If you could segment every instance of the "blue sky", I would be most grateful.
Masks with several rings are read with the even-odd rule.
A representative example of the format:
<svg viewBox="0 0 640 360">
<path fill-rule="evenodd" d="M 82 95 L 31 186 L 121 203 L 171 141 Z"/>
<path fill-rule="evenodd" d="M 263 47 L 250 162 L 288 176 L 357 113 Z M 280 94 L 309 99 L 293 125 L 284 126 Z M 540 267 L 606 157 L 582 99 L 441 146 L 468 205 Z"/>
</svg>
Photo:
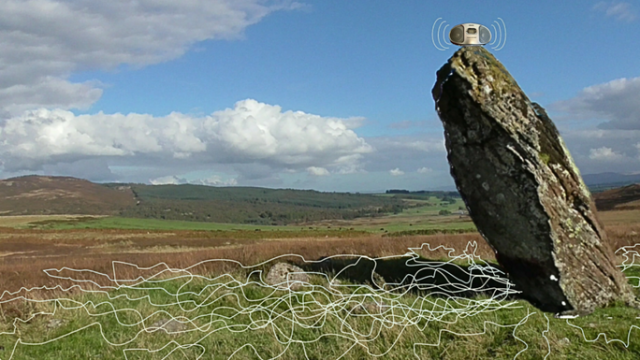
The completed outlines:
<svg viewBox="0 0 640 360">
<path fill-rule="evenodd" d="M 76 176 L 95 181 L 237 185 L 314 189 L 325 191 L 377 191 L 391 188 L 422 189 L 452 188 L 443 141 L 443 130 L 430 95 L 436 72 L 459 47 L 449 44 L 440 50 L 432 43 L 432 29 L 441 25 L 440 37 L 458 23 L 477 22 L 494 30 L 499 23 L 503 35 L 486 47 L 502 62 L 528 96 L 548 110 L 583 174 L 609 172 L 640 173 L 640 49 L 633 34 L 640 29 L 640 4 L 636 2 L 598 1 L 501 1 L 483 2 L 461 1 L 262 1 L 256 0 L 167 2 L 158 0 L 126 1 L 8 1 L 0 3 L 0 167 L 0 177 L 33 174 Z"/>
</svg>

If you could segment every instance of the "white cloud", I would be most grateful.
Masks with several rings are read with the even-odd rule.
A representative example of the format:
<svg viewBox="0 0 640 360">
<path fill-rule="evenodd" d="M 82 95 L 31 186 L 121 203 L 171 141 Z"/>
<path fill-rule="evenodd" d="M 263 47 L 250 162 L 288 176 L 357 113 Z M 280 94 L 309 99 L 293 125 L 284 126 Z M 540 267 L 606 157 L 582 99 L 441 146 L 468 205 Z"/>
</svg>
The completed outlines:
<svg viewBox="0 0 640 360">
<path fill-rule="evenodd" d="M 602 148 L 592 149 L 591 148 L 589 158 L 593 160 L 606 161 L 614 161 L 623 159 L 624 155 L 619 154 L 615 152 L 609 147 L 600 147 Z"/>
<path fill-rule="evenodd" d="M 163 185 L 170 184 L 174 185 L 183 184 L 194 184 L 212 186 L 237 186 L 237 179 L 232 178 L 225 180 L 220 176 L 214 175 L 204 179 L 200 179 L 189 181 L 186 178 L 174 175 L 170 175 L 168 176 L 164 176 L 148 180 L 153 185 Z"/>
<path fill-rule="evenodd" d="M 337 159 L 331 163 L 335 167 L 338 174 L 346 174 L 365 173 L 363 162 L 362 164 L 363 153 L 372 153 L 374 148 L 369 146 L 369 151 L 343 155 L 337 158 Z"/>
<path fill-rule="evenodd" d="M 626 173 L 630 171 L 640 171 L 640 157 L 630 157 L 621 154 L 635 154 L 637 151 L 636 145 L 640 136 L 640 130 L 609 130 L 595 129 L 573 130 L 568 129 L 561 132 L 564 140 L 581 173 L 586 174 L 609 172 L 615 172 Z M 609 151 L 601 149 L 607 149 L 611 149 L 611 154 L 615 154 L 620 155 L 610 155 L 613 159 L 603 161 L 599 158 L 608 156 Z M 616 160 L 621 155 L 622 159 Z"/>
<path fill-rule="evenodd" d="M 570 113 L 573 117 L 585 119 L 591 118 L 608 120 L 608 122 L 602 124 L 598 127 L 605 129 L 640 130 L 640 77 L 630 79 L 624 78 L 611 81 L 607 83 L 591 86 L 584 89 L 574 98 L 552 104 L 548 107 L 553 110 Z"/>
<path fill-rule="evenodd" d="M 417 169 L 417 172 L 421 174 L 425 174 L 433 171 L 433 170 L 427 167 L 424 167 Z"/>
<path fill-rule="evenodd" d="M 551 110 L 569 113 L 569 119 L 585 121 L 579 126 L 588 126 L 587 120 L 603 121 L 594 129 L 586 129 L 576 130 L 568 128 L 562 131 L 562 135 L 582 173 L 620 172 L 636 171 L 640 169 L 640 163 L 637 158 L 625 156 L 636 152 L 635 145 L 640 137 L 640 77 L 634 78 L 623 78 L 585 88 L 574 98 L 552 104 L 547 107 Z"/>
<path fill-rule="evenodd" d="M 323 117 L 298 111 L 282 111 L 281 107 L 261 103 L 250 99 L 236 103 L 234 108 L 216 112 L 202 123 L 206 135 L 230 157 L 241 157 L 247 160 L 276 163 L 280 165 L 305 167 L 320 165 L 324 167 L 331 166 L 344 166 L 356 162 L 361 154 L 369 153 L 374 149 L 344 124 L 343 119 Z"/>
<path fill-rule="evenodd" d="M 123 64 L 139 67 L 179 58 L 196 42 L 214 39 L 233 39 L 241 37 L 245 28 L 256 23 L 273 11 L 300 8 L 299 4 L 290 1 L 236 0 L 195 0 L 177 1 L 155 0 L 121 1 L 3 0 L 0 5 L 0 109 L 15 115 L 26 109 L 45 107 L 66 109 L 87 107 L 101 96 L 100 84 L 88 83 L 78 84 L 67 81 L 70 74 L 77 71 L 101 69 L 114 69 Z"/>
<path fill-rule="evenodd" d="M 40 107 L 55 107 L 67 109 L 73 108 L 84 109 L 89 107 L 102 96 L 102 89 L 97 88 L 100 84 L 96 82 L 76 83 L 71 83 L 65 80 L 58 78 L 47 76 L 29 83 L 17 84 L 7 87 L 0 87 L 0 106 L 5 111 L 11 114 L 17 114 L 24 111 Z"/>
<path fill-rule="evenodd" d="M 186 183 L 186 180 L 175 176 L 166 176 L 154 179 L 150 179 L 149 182 L 153 185 L 165 185 L 169 184 L 173 185 L 182 184 Z"/>
<path fill-rule="evenodd" d="M 330 175 L 330 173 L 327 169 L 322 167 L 317 167 L 313 166 L 307 168 L 307 172 L 311 175 L 316 176 L 326 176 Z"/>
<path fill-rule="evenodd" d="M 347 128 L 350 129 L 355 129 L 360 127 L 363 126 L 366 121 L 366 118 L 362 117 L 349 117 L 351 118 L 342 119 L 342 121 Z"/>
<path fill-rule="evenodd" d="M 393 176 L 401 176 L 405 174 L 405 173 L 398 168 L 396 168 L 389 171 L 389 173 Z"/>
<path fill-rule="evenodd" d="M 236 186 L 237 184 L 237 180 L 233 178 L 225 180 L 221 177 L 217 175 L 215 175 L 208 178 L 201 180 L 197 181 L 202 185 L 215 186 Z"/>
<path fill-rule="evenodd" d="M 638 144 L 635 144 L 635 146 L 638 151 L 638 158 L 640 158 L 640 143 L 636 143 Z"/>
<path fill-rule="evenodd" d="M 165 117 L 157 118 L 144 114 L 105 114 L 101 112 L 97 114 L 77 116 L 67 110 L 51 110 L 41 109 L 26 112 L 19 116 L 5 120 L 0 129 L 0 156 L 4 161 L 6 167 L 17 170 L 40 168 L 42 164 L 74 161 L 99 156 L 134 156 L 138 154 L 159 154 L 180 158 L 188 154 L 206 150 L 206 146 L 196 135 L 196 120 L 178 113 L 173 113 Z"/>
<path fill-rule="evenodd" d="M 606 16 L 618 18 L 616 19 L 620 20 L 630 22 L 636 19 L 636 15 L 630 4 L 625 2 L 600 2 L 595 4 L 593 8 L 595 10 L 605 12 Z"/>
<path fill-rule="evenodd" d="M 249 99 L 236 103 L 234 108 L 225 109 L 204 117 L 195 117 L 175 112 L 163 117 L 156 117 L 146 114 L 98 114 L 76 116 L 71 111 L 42 109 L 27 112 L 0 122 L 0 158 L 6 171 L 39 170 L 44 166 L 100 158 L 116 160 L 122 165 L 153 166 L 161 158 L 164 166 L 205 166 L 209 164 L 236 164 L 237 171 L 246 178 L 261 178 L 286 169 L 303 171 L 313 166 L 316 174 L 323 173 L 322 169 L 345 173 L 362 170 L 362 156 L 373 151 L 372 147 L 345 125 L 344 119 L 323 117 L 298 111 L 284 111 L 279 107 Z M 177 172 L 167 168 L 169 174 Z"/>
</svg>

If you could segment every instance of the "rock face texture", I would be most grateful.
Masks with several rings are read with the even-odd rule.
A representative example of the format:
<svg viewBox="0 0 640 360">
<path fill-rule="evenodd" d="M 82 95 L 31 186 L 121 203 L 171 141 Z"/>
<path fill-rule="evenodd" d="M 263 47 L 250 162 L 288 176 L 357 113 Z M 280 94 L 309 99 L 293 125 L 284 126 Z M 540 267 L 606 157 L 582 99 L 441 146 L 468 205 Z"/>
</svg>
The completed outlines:
<svg viewBox="0 0 640 360">
<path fill-rule="evenodd" d="M 302 268 L 288 263 L 277 263 L 271 267 L 267 275 L 265 280 L 267 284 L 277 286 L 278 288 L 285 289 L 300 290 L 303 286 L 305 284 L 309 283 L 309 277 Z"/>
<path fill-rule="evenodd" d="M 501 63 L 484 47 L 466 46 L 457 51 L 437 73 L 437 80 L 432 92 L 438 113 L 445 130 L 446 145 L 452 176 L 475 224 L 485 239 L 495 250 L 497 259 L 525 298 L 541 310 L 554 313 L 558 316 L 584 315 L 620 299 L 630 306 L 639 307 L 632 290 L 623 274 L 616 266 L 614 253 L 596 216 L 595 205 L 555 126 L 542 107 L 530 101 Z"/>
</svg>

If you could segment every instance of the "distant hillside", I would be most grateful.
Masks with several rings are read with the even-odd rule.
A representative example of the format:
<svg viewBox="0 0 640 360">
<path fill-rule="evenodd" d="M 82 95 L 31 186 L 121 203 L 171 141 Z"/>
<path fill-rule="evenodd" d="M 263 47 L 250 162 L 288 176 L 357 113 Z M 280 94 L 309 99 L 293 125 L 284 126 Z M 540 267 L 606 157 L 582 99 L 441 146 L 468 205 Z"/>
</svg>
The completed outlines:
<svg viewBox="0 0 640 360">
<path fill-rule="evenodd" d="M 610 172 L 603 173 L 582 175 L 583 180 L 592 192 L 596 192 L 624 186 L 636 183 L 640 183 L 640 174 L 635 174 L 629 175 Z"/>
<path fill-rule="evenodd" d="M 380 216 L 386 213 L 398 213 L 411 205 L 399 198 L 360 194 L 338 193 L 322 193 L 317 191 L 247 187 L 215 187 L 199 185 L 96 184 L 88 181 L 69 177 L 25 176 L 0 181 L 0 215 L 72 214 L 115 215 L 130 217 L 213 222 L 276 225 L 333 219 L 347 219 Z"/>
<path fill-rule="evenodd" d="M 0 181 L 0 215 L 69 214 L 112 215 L 118 214 L 124 209 L 135 205 L 134 193 L 127 187 L 119 187 L 109 188 L 85 180 L 69 177 L 25 176 Z"/>
<path fill-rule="evenodd" d="M 605 191 L 593 195 L 598 210 L 623 210 L 640 209 L 640 184 L 631 184 L 623 187 Z"/>
<path fill-rule="evenodd" d="M 386 195 L 338 193 L 326 193 L 308 190 L 274 189 L 251 187 L 215 187 L 200 185 L 97 184 L 84 180 L 69 177 L 25 176 L 0 181 L 0 215 L 78 214 L 97 215 L 116 215 L 128 217 L 268 225 L 279 225 L 335 219 L 351 219 L 359 217 L 375 217 L 390 213 L 398 213 L 409 207 L 418 206 L 402 199 L 422 199 L 435 195 L 445 201 L 458 196 L 456 192 L 408 192 L 400 190 L 390 190 Z M 640 183 L 593 195 L 599 210 L 640 208 Z"/>
<path fill-rule="evenodd" d="M 128 184 L 140 205 L 124 209 L 121 216 L 178 220 L 223 222 L 228 223 L 244 223 L 266 225 L 279 225 L 331 219 L 350 219 L 367 216 L 380 216 L 386 213 L 402 211 L 408 205 L 399 198 L 386 198 L 373 195 L 342 193 L 326 193 L 310 190 L 272 189 L 252 187 L 215 187 L 189 184 L 175 185 L 156 185 Z M 123 184 L 103 184 L 108 187 L 121 186 Z"/>
</svg>

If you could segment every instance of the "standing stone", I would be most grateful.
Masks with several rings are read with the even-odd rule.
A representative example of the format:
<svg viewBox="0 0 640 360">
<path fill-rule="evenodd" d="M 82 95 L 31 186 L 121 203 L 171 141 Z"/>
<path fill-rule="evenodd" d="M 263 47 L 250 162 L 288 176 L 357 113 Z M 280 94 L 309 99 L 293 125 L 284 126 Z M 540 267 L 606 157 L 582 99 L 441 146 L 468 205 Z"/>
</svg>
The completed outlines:
<svg viewBox="0 0 640 360">
<path fill-rule="evenodd" d="M 555 126 L 542 107 L 530 101 L 501 63 L 483 47 L 467 46 L 459 49 L 437 73 L 437 80 L 432 92 L 438 113 L 445 130 L 446 145 L 452 176 L 478 230 L 495 251 L 497 259 L 525 298 L 541 310 L 567 316 L 590 314 L 595 308 L 606 306 L 617 300 L 623 300 L 627 305 L 639 307 L 632 290 L 623 274 L 616 266 L 614 253 L 596 216 L 596 209 L 576 167 Z"/>
</svg>

